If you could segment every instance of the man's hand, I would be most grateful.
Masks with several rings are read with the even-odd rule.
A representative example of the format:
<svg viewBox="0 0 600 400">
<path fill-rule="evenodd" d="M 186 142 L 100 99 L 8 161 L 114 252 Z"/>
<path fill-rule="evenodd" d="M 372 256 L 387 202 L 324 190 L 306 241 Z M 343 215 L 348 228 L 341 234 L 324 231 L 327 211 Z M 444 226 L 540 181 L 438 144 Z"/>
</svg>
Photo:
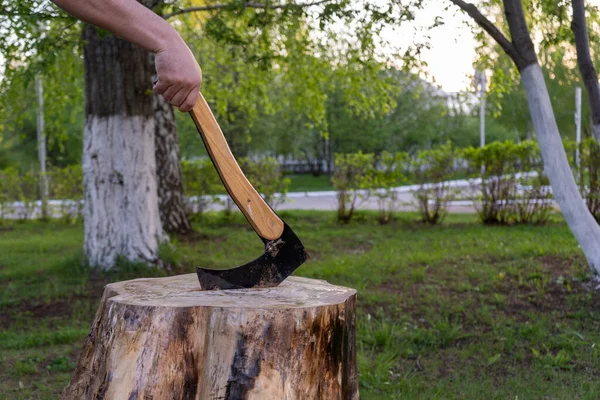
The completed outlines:
<svg viewBox="0 0 600 400">
<path fill-rule="evenodd" d="M 201 70 L 193 55 L 185 43 L 181 41 L 168 48 L 160 50 L 156 53 L 155 62 L 158 80 L 154 87 L 154 91 L 163 96 L 166 100 L 170 102 L 182 112 L 187 112 L 192 109 L 196 101 L 202 81 L 202 75 Z"/>
<path fill-rule="evenodd" d="M 57 5 L 77 18 L 109 31 L 156 54 L 155 62 L 158 76 L 158 82 L 153 89 L 181 110 L 186 112 L 191 110 L 197 98 L 202 79 L 201 70 L 192 53 L 176 31 L 167 22 L 135 0 L 51 0 Z"/>
</svg>

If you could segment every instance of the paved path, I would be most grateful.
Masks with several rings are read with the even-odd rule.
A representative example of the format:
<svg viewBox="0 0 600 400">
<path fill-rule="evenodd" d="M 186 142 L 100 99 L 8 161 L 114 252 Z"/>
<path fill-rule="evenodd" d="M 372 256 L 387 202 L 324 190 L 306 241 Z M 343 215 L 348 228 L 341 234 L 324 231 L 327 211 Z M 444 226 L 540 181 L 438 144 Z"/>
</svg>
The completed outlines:
<svg viewBox="0 0 600 400">
<path fill-rule="evenodd" d="M 276 206 L 276 210 L 324 210 L 333 211 L 337 209 L 337 200 L 335 191 L 317 191 L 315 192 L 294 192 L 288 193 L 286 202 Z M 415 185 L 395 188 L 398 198 L 398 211 L 413 211 L 417 210 L 413 197 L 413 192 L 419 187 Z M 471 201 L 466 201 L 463 200 L 450 202 L 449 211 L 455 213 L 474 213 L 476 210 Z M 357 199 L 357 208 L 365 210 L 379 210 L 377 197 L 372 195 L 365 200 L 361 199 Z M 449 182 L 450 186 L 460 189 L 465 189 L 470 187 L 468 182 L 463 180 Z M 223 209 L 223 206 L 219 204 L 213 204 L 208 208 L 215 211 Z M 221 201 L 225 200 L 227 196 L 218 196 Z"/>
<path fill-rule="evenodd" d="M 327 210 L 331 211 L 337 209 L 336 191 L 320 191 L 318 192 L 296 192 L 288 193 L 286 202 L 276 206 L 276 210 L 289 210 L 293 209 L 306 210 Z M 420 187 L 417 185 L 399 187 L 392 189 L 398 194 L 398 211 L 413 211 L 417 210 L 413 197 L 413 192 Z M 458 200 L 450 203 L 449 212 L 456 213 L 473 213 L 477 211 L 470 200 Z M 357 202 L 357 209 L 378 210 L 377 196 L 371 196 L 365 200 L 359 199 Z M 463 180 L 447 181 L 448 186 L 452 187 L 465 194 L 472 183 L 478 182 Z M 17 219 L 19 211 L 23 209 L 23 204 L 19 202 L 12 203 L 12 212 L 4 218 Z M 57 210 L 52 213 L 60 216 L 58 210 L 68 201 L 60 200 L 51 200 L 49 203 L 52 209 Z M 40 212 L 40 202 L 38 201 L 33 212 L 30 214 L 30 218 L 36 218 Z M 224 205 L 215 203 L 208 207 L 209 210 L 222 210 Z M 226 195 L 219 195 L 218 198 L 223 201 L 228 198 Z M 78 207 L 73 206 L 74 210 Z"/>
</svg>

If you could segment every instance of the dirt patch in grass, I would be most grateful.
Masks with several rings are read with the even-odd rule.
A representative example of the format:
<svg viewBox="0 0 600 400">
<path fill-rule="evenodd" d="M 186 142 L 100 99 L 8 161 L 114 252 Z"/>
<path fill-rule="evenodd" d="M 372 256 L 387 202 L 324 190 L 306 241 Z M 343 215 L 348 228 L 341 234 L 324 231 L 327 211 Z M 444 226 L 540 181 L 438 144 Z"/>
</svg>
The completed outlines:
<svg viewBox="0 0 600 400">
<path fill-rule="evenodd" d="M 557 278 L 561 276 L 571 276 L 575 273 L 585 273 L 588 269 L 583 257 L 577 257 L 573 256 L 569 257 L 561 257 L 557 255 L 546 255 L 539 257 L 538 260 L 542 263 L 544 271 L 549 273 Z"/>
<path fill-rule="evenodd" d="M 16 321 L 16 316 L 23 315 L 33 320 L 42 320 L 49 321 L 67 318 L 72 315 L 74 305 L 80 302 L 95 302 L 100 300 L 103 294 L 105 285 L 111 282 L 105 277 L 98 276 L 88 280 L 86 287 L 85 294 L 75 294 L 67 298 L 62 298 L 47 302 L 42 302 L 38 301 L 32 302 L 21 302 L 16 305 L 5 307 L 0 309 L 0 329 L 9 329 Z"/>
<path fill-rule="evenodd" d="M 373 248 L 375 240 L 373 238 L 369 237 L 362 238 L 361 240 L 356 240 L 352 238 L 347 238 L 341 237 L 333 240 L 333 247 L 340 253 L 350 254 L 355 255 L 359 255 L 364 254 L 368 252 Z"/>
<path fill-rule="evenodd" d="M 178 235 L 176 236 L 179 241 L 183 243 L 190 244 L 200 243 L 205 242 L 211 242 L 218 243 L 226 241 L 226 238 L 222 236 L 214 236 L 208 235 L 201 232 L 193 231 L 189 233 L 184 235 Z"/>
<path fill-rule="evenodd" d="M 438 312 L 442 304 L 466 304 L 465 314 L 474 313 L 483 305 L 489 306 L 506 317 L 522 322 L 530 320 L 532 314 L 560 313 L 564 315 L 575 311 L 568 297 L 589 291 L 589 284 L 576 278 L 575 275 L 581 275 L 586 268 L 579 257 L 562 257 L 555 255 L 547 255 L 532 259 L 542 266 L 542 272 L 537 272 L 539 267 L 524 271 L 521 279 L 508 274 L 502 279 L 481 281 L 475 278 L 468 278 L 462 275 L 443 270 L 436 271 L 434 276 L 428 276 L 421 282 L 413 282 L 395 279 L 390 279 L 370 290 L 392 295 L 398 299 L 395 304 L 402 315 L 411 315 L 415 321 L 424 317 L 421 312 L 424 305 L 431 311 Z M 366 312 L 373 313 L 381 307 L 389 306 L 389 300 L 365 304 L 363 308 Z M 490 257 L 484 261 L 488 264 L 502 263 L 503 261 Z M 593 304 L 600 303 L 600 293 L 593 295 Z M 409 268 L 417 268 L 418 264 Z"/>
<path fill-rule="evenodd" d="M 71 314 L 72 306 L 76 300 L 72 298 L 70 299 L 63 299 L 46 303 L 36 303 L 22 302 L 15 306 L 5 308 L 0 311 L 0 328 L 4 329 L 8 329 L 16 323 L 18 319 L 25 317 L 31 320 L 39 320 L 50 321 L 59 318 L 63 318 Z"/>
<path fill-rule="evenodd" d="M 0 226 L 0 233 L 10 232 L 14 230 L 14 227 L 10 226 Z"/>
</svg>

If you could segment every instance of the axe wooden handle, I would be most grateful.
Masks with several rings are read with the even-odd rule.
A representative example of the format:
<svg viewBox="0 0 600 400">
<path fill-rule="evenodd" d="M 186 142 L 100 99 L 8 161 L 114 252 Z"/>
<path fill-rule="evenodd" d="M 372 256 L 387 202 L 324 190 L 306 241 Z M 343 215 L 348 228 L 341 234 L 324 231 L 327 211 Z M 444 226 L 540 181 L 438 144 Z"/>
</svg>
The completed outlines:
<svg viewBox="0 0 600 400">
<path fill-rule="evenodd" d="M 262 237 L 268 240 L 274 240 L 281 237 L 284 227 L 284 223 L 269 206 L 250 183 L 237 163 L 215 118 L 202 94 L 200 94 L 193 109 L 190 113 L 201 136 L 214 165 L 229 194 L 242 212 L 255 231 Z"/>
</svg>

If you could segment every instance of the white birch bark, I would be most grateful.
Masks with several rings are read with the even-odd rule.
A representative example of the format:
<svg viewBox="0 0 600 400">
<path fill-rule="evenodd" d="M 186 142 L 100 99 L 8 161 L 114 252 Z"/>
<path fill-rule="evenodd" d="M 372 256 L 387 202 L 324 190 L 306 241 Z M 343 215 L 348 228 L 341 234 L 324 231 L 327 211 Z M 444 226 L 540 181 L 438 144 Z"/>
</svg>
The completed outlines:
<svg viewBox="0 0 600 400">
<path fill-rule="evenodd" d="M 579 243 L 592 269 L 596 274 L 600 276 L 600 228 L 587 207 L 579 191 L 567 158 L 558 128 L 541 68 L 536 62 L 521 70 L 521 80 L 525 90 L 544 165 L 545 172 L 549 178 L 554 196 L 569 227 Z"/>
</svg>

